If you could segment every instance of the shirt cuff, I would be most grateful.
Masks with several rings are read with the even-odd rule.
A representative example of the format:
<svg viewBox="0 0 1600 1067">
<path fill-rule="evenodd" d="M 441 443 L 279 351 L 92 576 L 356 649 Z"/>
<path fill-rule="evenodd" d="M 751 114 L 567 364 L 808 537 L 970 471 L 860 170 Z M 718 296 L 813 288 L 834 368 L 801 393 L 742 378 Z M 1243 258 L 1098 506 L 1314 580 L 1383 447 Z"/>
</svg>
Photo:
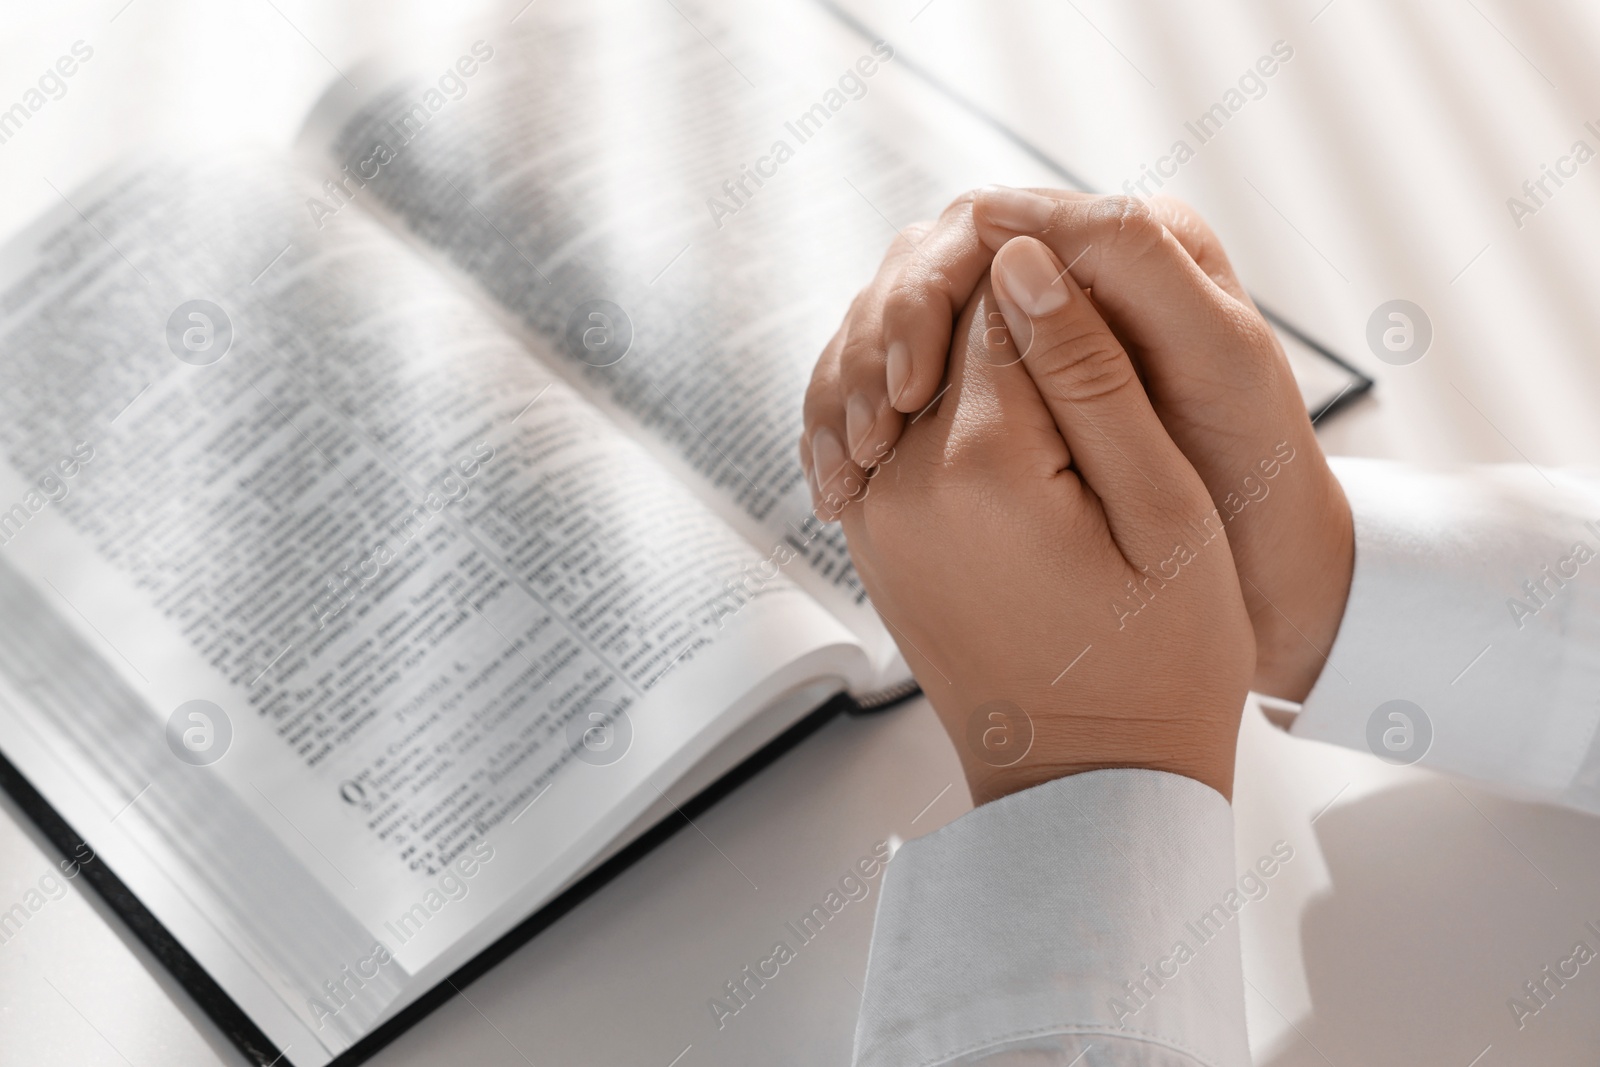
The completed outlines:
<svg viewBox="0 0 1600 1067">
<path fill-rule="evenodd" d="M 886 875 L 877 913 L 855 1049 L 856 1067 L 1018 1063 L 1066 1066 L 1093 1045 L 1096 1065 L 1248 1066 L 1237 912 L 1265 884 L 1253 876 L 1235 883 L 1231 808 L 1215 790 L 1185 777 L 1154 771 L 1121 769 L 1080 773 L 999 799 L 900 849 Z"/>
<path fill-rule="evenodd" d="M 1600 479 L 1524 466 L 1483 466 L 1444 472 L 1373 460 L 1337 459 L 1332 464 L 1353 509 L 1356 559 L 1347 606 L 1325 668 L 1291 728 L 1293 734 L 1370 751 L 1393 763 L 1419 763 L 1600 811 L 1600 759 L 1595 750 L 1600 688 Z"/>
</svg>

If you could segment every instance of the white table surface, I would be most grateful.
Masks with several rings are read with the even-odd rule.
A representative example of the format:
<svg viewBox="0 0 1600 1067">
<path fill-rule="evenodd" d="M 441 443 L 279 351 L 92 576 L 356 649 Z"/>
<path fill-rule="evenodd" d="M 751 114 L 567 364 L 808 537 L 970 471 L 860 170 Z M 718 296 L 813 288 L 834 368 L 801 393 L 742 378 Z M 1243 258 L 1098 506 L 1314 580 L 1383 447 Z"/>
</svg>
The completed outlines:
<svg viewBox="0 0 1600 1067">
<path fill-rule="evenodd" d="M 1279 38 L 1294 46 L 1294 58 L 1167 187 L 1207 213 L 1254 292 L 1375 374 L 1378 393 L 1324 427 L 1329 451 L 1417 460 L 1593 464 L 1600 456 L 1600 245 L 1600 161 L 1587 166 L 1518 229 L 1505 200 L 1580 137 L 1600 148 L 1583 123 L 1600 115 L 1600 10 L 1493 0 L 1286 0 L 1195 4 L 1169 0 L 980 3 L 976 0 L 859 0 L 855 4 L 908 54 L 930 63 L 1106 188 L 1153 160 Z M 1477 788 L 1281 735 L 1247 712 L 1236 804 L 1241 864 L 1286 839 L 1298 855 L 1242 919 L 1252 1040 L 1260 1065 L 1592 1065 L 1600 1048 L 1600 975 L 1587 969 L 1520 1033 L 1505 1002 L 1600 919 L 1600 820 L 1497 798 Z M 925 834 L 970 806 L 951 749 L 921 701 L 875 718 L 836 721 L 492 972 L 376 1057 L 378 1065 L 845 1065 L 872 923 L 869 905 L 853 905 L 720 1032 L 706 1002 L 881 838 Z M 48 5 L 6 0 L 0 9 L 0 97 L 7 105 L 78 38 L 93 44 L 95 59 L 0 152 L 0 234 L 16 230 L 114 157 L 158 139 L 242 137 L 284 144 L 336 67 L 475 11 L 510 16 L 520 5 L 286 1 L 76 0 Z M 241 1060 L 88 891 L 75 887 L 0 948 L 0 1065 L 201 1064 Z M 1365 322 L 1376 305 L 1400 296 L 1422 305 L 1436 330 L 1431 352 L 1411 367 L 1384 366 L 1365 349 Z M 56 860 L 12 806 L 0 804 L 0 905 L 17 900 Z"/>
</svg>

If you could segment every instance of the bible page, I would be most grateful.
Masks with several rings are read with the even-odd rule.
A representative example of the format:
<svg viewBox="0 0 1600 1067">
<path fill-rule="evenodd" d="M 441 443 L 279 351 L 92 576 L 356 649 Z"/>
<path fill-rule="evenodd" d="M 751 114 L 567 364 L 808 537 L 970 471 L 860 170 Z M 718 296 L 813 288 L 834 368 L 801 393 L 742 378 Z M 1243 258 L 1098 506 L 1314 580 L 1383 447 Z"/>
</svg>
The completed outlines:
<svg viewBox="0 0 1600 1067">
<path fill-rule="evenodd" d="M 233 996 L 278 1040 L 299 1033 L 295 1062 L 325 1062 L 408 994 L 408 980 L 496 916 L 505 926 L 532 911 L 763 707 L 824 678 L 861 685 L 869 668 L 852 635 L 808 595 L 780 577 L 763 583 L 736 612 L 717 607 L 760 555 L 588 401 L 533 360 L 474 298 L 445 282 L 388 229 L 357 210 L 315 226 L 302 207 L 316 182 L 271 156 L 193 164 L 149 162 L 112 173 L 7 246 L 0 271 L 0 591 L 9 607 L 0 634 L 0 717 L 9 723 L 7 753 Z"/>
</svg>

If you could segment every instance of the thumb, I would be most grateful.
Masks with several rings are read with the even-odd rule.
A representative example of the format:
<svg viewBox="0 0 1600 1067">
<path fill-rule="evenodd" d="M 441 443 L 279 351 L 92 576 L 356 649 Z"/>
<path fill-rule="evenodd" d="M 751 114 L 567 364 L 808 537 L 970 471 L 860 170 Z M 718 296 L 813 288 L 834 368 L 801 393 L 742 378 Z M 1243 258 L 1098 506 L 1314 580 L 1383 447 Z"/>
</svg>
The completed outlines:
<svg viewBox="0 0 1600 1067">
<path fill-rule="evenodd" d="M 1156 415 L 1127 354 L 1094 305 L 1047 246 L 1032 237 L 1018 237 L 1003 245 L 991 266 L 995 296 L 1018 351 L 1072 455 L 1074 467 L 1103 504 L 1113 535 L 1121 547 L 1160 545 L 1165 518 L 1199 518 L 1213 509 L 1197 473 L 1172 441 Z"/>
</svg>

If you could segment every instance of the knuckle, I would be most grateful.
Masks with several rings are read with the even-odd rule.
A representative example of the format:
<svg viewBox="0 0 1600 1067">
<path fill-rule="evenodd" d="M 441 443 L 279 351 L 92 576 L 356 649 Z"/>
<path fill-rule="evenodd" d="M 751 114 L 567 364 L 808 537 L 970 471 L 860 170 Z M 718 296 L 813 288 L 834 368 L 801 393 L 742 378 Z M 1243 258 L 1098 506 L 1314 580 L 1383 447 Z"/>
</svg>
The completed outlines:
<svg viewBox="0 0 1600 1067">
<path fill-rule="evenodd" d="M 934 268 L 903 271 L 885 295 L 883 301 L 883 316 L 886 321 L 902 321 L 936 310 L 949 314 L 950 280 L 942 270 Z"/>
<path fill-rule="evenodd" d="M 930 293 L 936 293 L 950 308 L 954 312 L 959 312 L 959 308 L 955 307 L 952 294 L 956 291 L 957 284 L 951 273 L 950 265 L 941 261 L 926 268 L 924 285 Z"/>
<path fill-rule="evenodd" d="M 959 421 L 947 438 L 941 451 L 944 473 L 954 470 L 988 470 L 997 458 L 1006 455 L 1012 442 L 1005 428 L 985 420 L 965 419 Z"/>
<path fill-rule="evenodd" d="M 847 330 L 851 325 L 862 317 L 878 298 L 880 283 L 874 282 L 861 288 L 852 299 L 840 327 L 840 332 Z"/>
<path fill-rule="evenodd" d="M 949 203 L 941 214 L 941 218 L 966 211 L 970 211 L 979 189 L 969 189 L 960 194 Z"/>
<path fill-rule="evenodd" d="M 802 412 L 803 432 L 808 436 L 811 429 L 823 421 L 826 416 L 824 399 L 820 392 L 813 386 L 808 388 L 803 405 Z"/>
<path fill-rule="evenodd" d="M 877 329 L 852 328 L 845 337 L 839 351 L 839 378 L 841 382 L 847 382 L 877 369 L 882 349 L 880 333 Z"/>
<path fill-rule="evenodd" d="M 937 220 L 917 220 L 899 229 L 895 237 L 891 239 L 882 261 L 882 270 L 894 270 L 898 263 L 914 253 L 917 247 L 937 226 Z"/>
<path fill-rule="evenodd" d="M 819 361 L 806 388 L 803 404 L 804 422 L 809 426 L 826 416 L 831 408 L 838 407 L 836 374 L 828 367 L 828 361 Z"/>
<path fill-rule="evenodd" d="M 1189 254 L 1203 269 L 1212 270 L 1228 268 L 1226 253 L 1219 238 L 1199 212 L 1186 202 L 1177 198 L 1163 195 L 1154 199 L 1152 204 L 1163 223 Z"/>
<path fill-rule="evenodd" d="M 1254 309 L 1240 306 L 1228 309 L 1226 331 L 1235 337 L 1241 357 L 1226 361 L 1232 375 L 1234 388 L 1249 391 L 1264 390 L 1275 384 L 1287 372 L 1278 339 L 1272 328 Z"/>
<path fill-rule="evenodd" d="M 839 353 L 851 327 L 851 320 L 847 317 L 836 330 L 819 354 L 813 370 L 812 382 L 825 381 L 836 376 Z"/>
<path fill-rule="evenodd" d="M 852 333 L 857 330 L 876 330 L 883 319 L 883 310 L 903 284 L 906 271 L 898 259 L 887 258 L 873 280 L 862 287 L 850 302 L 850 312 L 846 312 L 840 333 Z"/>
<path fill-rule="evenodd" d="M 1046 339 L 1052 352 L 1051 358 L 1043 363 L 1042 384 L 1062 399 L 1074 402 L 1093 401 L 1114 393 L 1136 382 L 1131 362 L 1115 339 L 1105 330 L 1080 325 Z"/>
<path fill-rule="evenodd" d="M 1117 247 L 1122 253 L 1136 258 L 1151 252 L 1167 238 L 1166 229 L 1150 204 L 1138 198 L 1119 194 L 1101 198 L 1091 205 L 1090 214 L 1093 229 L 1099 239 Z"/>
<path fill-rule="evenodd" d="M 1159 217 L 1188 226 L 1199 232 L 1209 232 L 1209 228 L 1197 210 L 1186 201 L 1174 196 L 1163 194 L 1153 198 L 1149 204 Z"/>
<path fill-rule="evenodd" d="M 948 315 L 960 310 L 954 306 L 952 294 L 957 287 L 948 264 L 938 260 L 931 262 L 920 262 L 908 266 L 891 295 L 906 309 L 916 312 L 920 312 L 936 308 Z"/>
</svg>

